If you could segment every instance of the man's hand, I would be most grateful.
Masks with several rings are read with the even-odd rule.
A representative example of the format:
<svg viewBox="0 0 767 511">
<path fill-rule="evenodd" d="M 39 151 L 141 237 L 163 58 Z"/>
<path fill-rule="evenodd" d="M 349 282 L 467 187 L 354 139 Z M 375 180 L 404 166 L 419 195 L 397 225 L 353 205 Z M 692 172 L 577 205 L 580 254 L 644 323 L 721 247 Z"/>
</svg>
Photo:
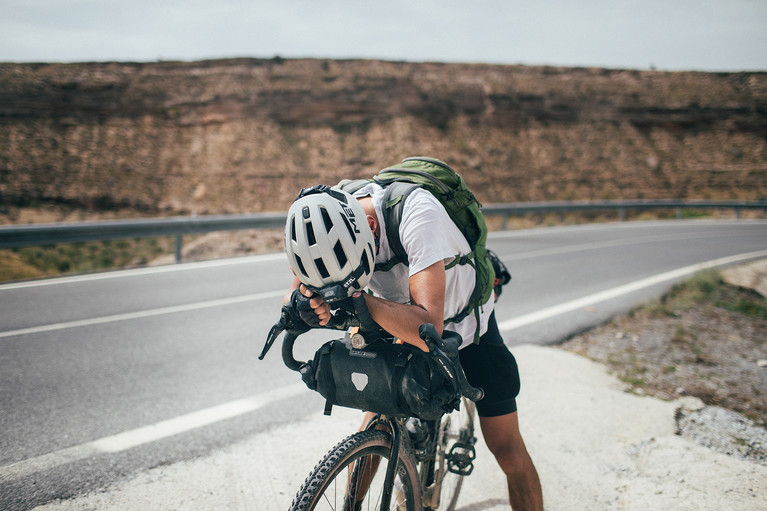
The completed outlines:
<svg viewBox="0 0 767 511">
<path fill-rule="evenodd" d="M 300 311 L 301 318 L 308 324 L 312 326 L 325 326 L 331 320 L 331 310 L 330 305 L 325 302 L 320 296 L 315 294 L 304 285 L 300 283 L 298 290 L 303 297 L 308 298 L 309 304 L 311 311 L 308 310 Z"/>
</svg>

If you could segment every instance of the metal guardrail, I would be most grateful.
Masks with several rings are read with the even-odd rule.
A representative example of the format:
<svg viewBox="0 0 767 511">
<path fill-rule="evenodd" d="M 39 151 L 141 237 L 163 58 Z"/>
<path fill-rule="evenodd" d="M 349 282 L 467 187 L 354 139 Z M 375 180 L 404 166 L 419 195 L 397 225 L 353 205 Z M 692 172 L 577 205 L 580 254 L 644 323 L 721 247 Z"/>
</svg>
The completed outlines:
<svg viewBox="0 0 767 511">
<path fill-rule="evenodd" d="M 127 238 L 141 238 L 165 236 L 175 236 L 176 261 L 181 261 L 182 236 L 192 234 L 219 231 L 285 227 L 286 213 L 259 213 L 254 214 L 197 216 L 46 224 L 14 225 L 0 226 L 0 248 L 5 248 Z M 536 202 L 501 204 L 487 204 L 482 208 L 485 216 L 502 215 L 502 228 L 507 229 L 507 217 L 535 213 L 612 210 L 617 210 L 621 220 L 625 220 L 626 210 L 667 209 L 672 208 L 677 210 L 677 217 L 681 218 L 681 209 L 734 209 L 738 218 L 742 209 L 759 209 L 767 211 L 767 201 L 750 202 L 744 201 L 648 200 L 644 201 L 578 201 Z"/>
<path fill-rule="evenodd" d="M 733 209 L 739 220 L 743 209 L 760 209 L 767 212 L 767 201 L 717 201 L 666 199 L 658 199 L 654 200 L 625 200 L 603 201 L 568 201 L 532 202 L 501 204 L 486 204 L 482 209 L 485 216 L 498 215 L 502 216 L 502 229 L 506 229 L 508 216 L 517 216 L 532 213 L 544 213 L 586 211 L 617 210 L 621 221 L 625 221 L 627 210 L 675 209 L 677 218 L 682 219 L 682 209 Z"/>
<path fill-rule="evenodd" d="M 177 262 L 181 261 L 182 235 L 220 231 L 284 227 L 287 213 L 263 213 L 258 214 L 194 216 L 159 218 L 61 223 L 0 226 L 0 248 L 5 248 L 116 239 L 175 236 L 175 254 Z"/>
</svg>

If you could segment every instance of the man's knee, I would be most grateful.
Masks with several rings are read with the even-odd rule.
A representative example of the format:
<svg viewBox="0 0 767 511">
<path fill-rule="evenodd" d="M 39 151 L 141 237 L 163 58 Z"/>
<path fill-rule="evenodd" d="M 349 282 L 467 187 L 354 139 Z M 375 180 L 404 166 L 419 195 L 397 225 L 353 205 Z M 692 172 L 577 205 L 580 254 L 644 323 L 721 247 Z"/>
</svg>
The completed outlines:
<svg viewBox="0 0 767 511">
<path fill-rule="evenodd" d="M 518 474 L 527 471 L 531 460 L 523 442 L 518 443 L 509 441 L 496 444 L 493 446 L 488 445 L 489 449 L 496 459 L 504 473 L 509 474 Z"/>
<path fill-rule="evenodd" d="M 494 418 L 480 418 L 486 443 L 489 449 L 496 459 L 504 472 L 508 474 L 520 473 L 527 470 L 531 461 L 518 427 L 516 413 Z"/>
</svg>

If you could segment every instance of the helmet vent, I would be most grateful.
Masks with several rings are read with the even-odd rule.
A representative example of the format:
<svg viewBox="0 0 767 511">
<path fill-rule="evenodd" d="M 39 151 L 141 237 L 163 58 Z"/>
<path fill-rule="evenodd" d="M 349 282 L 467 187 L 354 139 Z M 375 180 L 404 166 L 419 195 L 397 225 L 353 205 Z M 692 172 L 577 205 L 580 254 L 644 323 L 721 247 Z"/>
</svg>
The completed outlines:
<svg viewBox="0 0 767 511">
<path fill-rule="evenodd" d="M 352 242 L 356 244 L 356 236 L 354 231 L 349 221 L 346 216 L 342 216 L 345 225 L 352 239 Z"/>
<path fill-rule="evenodd" d="M 316 240 L 313 225 L 311 222 L 307 222 L 306 226 L 307 240 L 308 244 L 311 246 L 316 245 Z"/>
<path fill-rule="evenodd" d="M 296 236 L 295 221 L 295 217 L 294 215 L 291 219 L 291 225 L 290 230 L 291 234 L 291 238 L 295 243 L 297 240 Z"/>
<path fill-rule="evenodd" d="M 364 274 L 366 275 L 370 273 L 370 263 L 367 251 L 364 251 L 361 258 L 361 264 L 364 268 Z"/>
<path fill-rule="evenodd" d="M 320 274 L 320 276 L 324 279 L 326 279 L 330 277 L 330 275 L 324 263 L 321 258 L 320 260 L 319 258 L 314 260 L 315 265 Z"/>
<path fill-rule="evenodd" d="M 296 255 L 295 254 L 295 259 L 297 263 L 299 269 L 303 276 L 308 277 L 308 274 L 300 258 Z"/>
<path fill-rule="evenodd" d="M 321 215 L 323 220 L 326 232 L 328 233 L 332 230 L 333 224 L 329 214 L 325 208 L 320 208 Z"/>
<path fill-rule="evenodd" d="M 337 241 L 333 249 L 338 262 L 338 266 L 342 268 L 347 264 L 348 259 L 344 251 L 341 242 Z"/>
</svg>

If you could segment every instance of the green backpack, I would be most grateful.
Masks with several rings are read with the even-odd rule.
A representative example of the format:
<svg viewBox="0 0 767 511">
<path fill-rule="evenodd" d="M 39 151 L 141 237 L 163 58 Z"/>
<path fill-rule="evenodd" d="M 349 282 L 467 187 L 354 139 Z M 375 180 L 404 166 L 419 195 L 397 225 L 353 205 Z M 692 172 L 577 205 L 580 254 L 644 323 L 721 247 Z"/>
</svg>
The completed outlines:
<svg viewBox="0 0 767 511">
<path fill-rule="evenodd" d="M 458 256 L 446 266 L 446 270 L 458 264 L 469 264 L 474 268 L 476 275 L 475 287 L 467 307 L 455 316 L 447 319 L 444 323 L 461 321 L 473 311 L 479 324 L 480 307 L 489 300 L 493 290 L 495 279 L 493 266 L 486 253 L 487 228 L 480 204 L 463 180 L 451 167 L 437 159 L 425 157 L 410 157 L 403 160 L 401 164 L 383 169 L 371 179 L 343 180 L 336 186 L 342 190 L 353 193 L 372 181 L 385 188 L 383 213 L 387 239 L 394 255 L 392 260 L 376 265 L 376 271 L 387 271 L 400 262 L 408 266 L 408 257 L 398 236 L 405 200 L 415 189 L 424 188 L 433 194 L 444 207 L 450 217 L 463 234 L 472 250 L 468 255 Z M 479 329 L 476 330 L 474 342 L 479 341 Z"/>
</svg>

